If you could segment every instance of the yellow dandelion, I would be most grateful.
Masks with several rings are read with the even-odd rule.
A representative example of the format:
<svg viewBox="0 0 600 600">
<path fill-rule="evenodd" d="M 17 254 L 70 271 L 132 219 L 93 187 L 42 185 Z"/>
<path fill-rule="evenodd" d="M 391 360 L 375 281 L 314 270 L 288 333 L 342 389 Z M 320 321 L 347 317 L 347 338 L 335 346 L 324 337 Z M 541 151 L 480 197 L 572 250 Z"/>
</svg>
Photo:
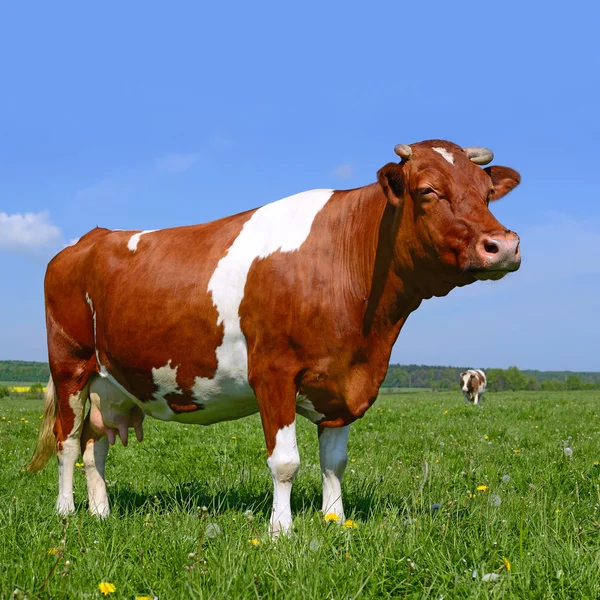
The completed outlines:
<svg viewBox="0 0 600 600">
<path fill-rule="evenodd" d="M 486 441 L 487 439 L 488 441 L 489 437 L 488 435 L 484 435 L 483 437 Z"/>
<path fill-rule="evenodd" d="M 6 416 L 2 416 L 1 419 L 2 421 L 6 421 Z"/>
<path fill-rule="evenodd" d="M 476 497 L 476 495 L 469 492 L 469 493 L 466 494 L 467 499 L 472 499 Z"/>
<path fill-rule="evenodd" d="M 522 451 L 519 449 L 514 449 L 513 452 L 516 454 L 518 454 Z"/>
<path fill-rule="evenodd" d="M 449 410 L 446 410 L 442 413 L 445 415 L 449 413 Z"/>
<path fill-rule="evenodd" d="M 98 584 L 98 588 L 100 592 L 106 596 L 106 595 L 114 593 L 116 590 L 116 588 L 114 584 L 107 582 L 102 582 Z"/>
<path fill-rule="evenodd" d="M 29 421 L 25 419 L 24 422 L 24 423 L 28 424 L 29 422 Z"/>
<path fill-rule="evenodd" d="M 59 549 L 56 547 L 52 547 L 47 550 L 47 554 L 52 555 L 58 553 Z"/>
<path fill-rule="evenodd" d="M 486 485 L 481 485 L 477 487 L 478 492 L 479 491 L 486 492 L 488 490 L 488 486 Z"/>
<path fill-rule="evenodd" d="M 248 542 L 255 546 L 256 546 L 260 545 L 260 541 L 256 538 L 252 538 L 254 539 L 249 539 Z"/>
<path fill-rule="evenodd" d="M 82 462 L 76 462 L 75 466 L 78 467 L 83 467 L 84 465 L 84 463 Z"/>
<path fill-rule="evenodd" d="M 352 458 L 351 461 L 353 463 L 357 462 L 356 461 L 356 458 Z"/>
<path fill-rule="evenodd" d="M 324 516 L 324 520 L 330 522 L 338 522 L 340 519 L 339 515 L 338 515 L 334 513 L 328 513 Z"/>
<path fill-rule="evenodd" d="M 511 564 L 507 557 L 503 557 L 502 561 L 503 561 L 504 566 L 509 572 L 511 569 Z"/>
<path fill-rule="evenodd" d="M 556 508 L 555 513 L 559 513 L 563 511 L 561 509 L 557 509 Z"/>
<path fill-rule="evenodd" d="M 600 462 L 599 461 L 595 461 L 594 464 L 596 466 L 600 465 Z"/>
<path fill-rule="evenodd" d="M 136 595 L 135 600 L 151 600 L 153 599 L 149 596 L 137 596 Z"/>
<path fill-rule="evenodd" d="M 356 522 L 350 519 L 347 519 L 343 524 L 344 527 L 348 529 L 352 529 L 357 528 L 357 526 Z"/>
<path fill-rule="evenodd" d="M 231 439 L 236 440 L 237 438 L 234 434 L 233 436 L 232 434 Z"/>
</svg>

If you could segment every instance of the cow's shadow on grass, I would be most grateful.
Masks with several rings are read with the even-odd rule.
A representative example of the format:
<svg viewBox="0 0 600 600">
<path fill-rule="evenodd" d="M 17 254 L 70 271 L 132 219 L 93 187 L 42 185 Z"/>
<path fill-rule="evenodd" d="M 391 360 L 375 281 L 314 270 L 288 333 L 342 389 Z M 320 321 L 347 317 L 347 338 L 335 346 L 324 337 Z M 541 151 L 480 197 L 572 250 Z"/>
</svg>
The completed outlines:
<svg viewBox="0 0 600 600">
<path fill-rule="evenodd" d="M 256 485 L 240 485 L 214 491 L 205 482 L 193 482 L 178 483 L 168 490 L 151 490 L 147 493 L 140 493 L 127 486 L 117 486 L 109 491 L 109 502 L 113 511 L 126 514 L 151 510 L 158 513 L 169 513 L 176 512 L 196 514 L 205 506 L 211 514 L 221 514 L 225 512 L 243 512 L 249 509 L 255 515 L 269 520 L 273 497 L 271 486 L 261 491 Z M 383 497 L 380 493 L 376 498 L 371 495 L 349 492 L 344 495 L 344 505 L 346 514 L 356 519 L 367 520 L 385 511 L 400 517 L 406 517 L 432 513 L 429 507 L 413 506 L 410 499 L 391 494 Z M 321 510 L 321 490 L 303 487 L 292 494 L 291 506 L 293 514 L 310 514 Z"/>
</svg>

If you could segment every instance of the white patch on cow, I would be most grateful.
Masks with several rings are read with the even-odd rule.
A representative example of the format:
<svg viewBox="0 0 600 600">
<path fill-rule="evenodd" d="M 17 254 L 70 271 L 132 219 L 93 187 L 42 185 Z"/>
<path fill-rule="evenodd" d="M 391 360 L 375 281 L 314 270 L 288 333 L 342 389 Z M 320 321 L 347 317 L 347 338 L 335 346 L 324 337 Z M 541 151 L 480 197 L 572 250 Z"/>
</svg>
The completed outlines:
<svg viewBox="0 0 600 600">
<path fill-rule="evenodd" d="M 158 368 L 152 368 L 152 375 L 154 384 L 158 389 L 153 393 L 154 399 L 161 401 L 166 402 L 166 395 L 171 394 L 183 394 L 182 390 L 179 389 L 176 378 L 178 366 L 172 367 L 170 358 L 165 366 Z"/>
<path fill-rule="evenodd" d="M 100 359 L 96 341 L 97 339 L 96 333 L 97 329 L 97 317 L 96 312 L 94 308 L 92 299 L 87 292 L 85 297 L 88 304 L 92 313 L 93 319 L 93 325 L 94 343 L 95 353 L 99 370 L 100 377 L 107 377 L 108 375 L 106 368 L 102 365 Z"/>
<path fill-rule="evenodd" d="M 348 460 L 347 447 L 350 425 L 345 427 L 324 429 L 319 438 L 319 451 L 323 485 L 323 499 L 322 510 L 323 514 L 333 513 L 339 516 L 339 522 L 344 523 L 344 512 L 342 500 L 341 481 Z"/>
<path fill-rule="evenodd" d="M 219 262 L 209 281 L 208 288 L 218 313 L 217 325 L 223 324 L 224 332 L 222 344 L 216 349 L 218 368 L 213 378 L 196 377 L 192 390 L 194 397 L 201 403 L 216 399 L 220 396 L 242 395 L 249 392 L 248 383 L 247 344 L 240 326 L 239 308 L 243 298 L 247 276 L 251 266 L 257 258 L 265 258 L 278 251 L 283 252 L 297 251 L 309 236 L 314 219 L 333 194 L 333 190 L 315 190 L 295 195 L 264 206 L 258 209 L 246 223 L 226 254 Z"/>
<path fill-rule="evenodd" d="M 317 423 L 323 419 L 325 415 L 315 410 L 315 409 L 311 401 L 305 396 L 298 395 L 296 403 L 296 412 L 314 423 Z"/>
<path fill-rule="evenodd" d="M 445 160 L 451 164 L 454 164 L 454 157 L 452 153 L 446 149 L 442 147 L 435 147 L 431 149 L 440 154 Z"/>
<path fill-rule="evenodd" d="M 284 427 L 277 432 L 274 449 L 267 461 L 273 478 L 274 490 L 273 506 L 271 518 L 271 534 L 276 535 L 290 531 L 292 524 L 292 520 L 290 500 L 293 480 L 299 468 L 300 460 L 296 440 L 296 424 L 295 420 L 289 425 Z"/>
<path fill-rule="evenodd" d="M 150 233 L 157 231 L 155 230 L 145 230 L 134 234 L 133 234 L 129 240 L 128 240 L 127 248 L 133 252 L 136 252 L 139 241 L 141 236 Z"/>
</svg>

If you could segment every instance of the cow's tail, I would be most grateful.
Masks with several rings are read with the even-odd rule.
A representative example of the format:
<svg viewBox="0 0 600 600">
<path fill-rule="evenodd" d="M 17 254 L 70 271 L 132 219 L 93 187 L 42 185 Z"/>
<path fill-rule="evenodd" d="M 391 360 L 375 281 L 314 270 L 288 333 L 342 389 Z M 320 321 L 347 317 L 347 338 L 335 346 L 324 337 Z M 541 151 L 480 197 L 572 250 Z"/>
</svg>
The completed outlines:
<svg viewBox="0 0 600 600">
<path fill-rule="evenodd" d="M 55 450 L 55 443 L 54 426 L 57 416 L 58 398 L 52 377 L 50 377 L 45 393 L 44 412 L 41 423 L 36 447 L 34 455 L 27 466 L 27 469 L 32 472 L 38 472 L 45 466 Z"/>
</svg>

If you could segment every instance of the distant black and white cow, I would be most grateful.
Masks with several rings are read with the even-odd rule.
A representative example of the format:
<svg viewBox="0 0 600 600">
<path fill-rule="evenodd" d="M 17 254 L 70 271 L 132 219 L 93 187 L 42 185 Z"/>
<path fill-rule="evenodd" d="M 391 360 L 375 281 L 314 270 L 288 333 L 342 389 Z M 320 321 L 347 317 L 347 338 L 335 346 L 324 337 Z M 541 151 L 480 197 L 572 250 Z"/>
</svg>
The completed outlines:
<svg viewBox="0 0 600 600">
<path fill-rule="evenodd" d="M 482 397 L 486 390 L 486 385 L 487 381 L 484 372 L 481 370 L 470 369 L 460 374 L 460 384 L 467 403 L 479 404 Z"/>
</svg>

